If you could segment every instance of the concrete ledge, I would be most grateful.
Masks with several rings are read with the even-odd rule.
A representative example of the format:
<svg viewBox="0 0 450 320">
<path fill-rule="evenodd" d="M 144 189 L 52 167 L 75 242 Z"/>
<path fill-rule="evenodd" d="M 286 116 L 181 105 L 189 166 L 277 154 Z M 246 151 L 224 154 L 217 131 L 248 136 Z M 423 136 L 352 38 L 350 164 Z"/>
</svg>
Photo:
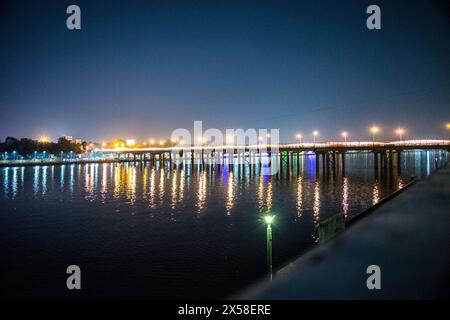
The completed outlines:
<svg viewBox="0 0 450 320">
<path fill-rule="evenodd" d="M 427 179 L 420 181 L 390 201 L 376 209 L 369 215 L 352 226 L 329 242 L 315 248 L 277 272 L 273 281 L 260 283 L 238 295 L 236 299 L 423 299 L 448 298 L 450 289 L 450 165 L 446 165 Z M 366 286 L 367 275 L 366 270 L 369 265 L 378 265 L 381 269 L 381 290 L 368 290 Z"/>
</svg>

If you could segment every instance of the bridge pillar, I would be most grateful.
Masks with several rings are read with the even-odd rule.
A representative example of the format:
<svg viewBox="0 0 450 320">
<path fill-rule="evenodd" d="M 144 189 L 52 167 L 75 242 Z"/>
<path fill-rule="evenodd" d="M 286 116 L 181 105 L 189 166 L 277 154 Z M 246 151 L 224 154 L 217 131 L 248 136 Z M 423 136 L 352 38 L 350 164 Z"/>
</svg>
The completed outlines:
<svg viewBox="0 0 450 320">
<path fill-rule="evenodd" d="M 321 154 L 319 152 L 315 152 L 315 158 L 316 172 L 316 176 L 318 176 L 319 175 L 320 157 Z"/>
<path fill-rule="evenodd" d="M 401 154 L 402 150 L 397 150 L 397 173 L 400 177 L 402 168 Z"/>
<path fill-rule="evenodd" d="M 389 168 L 391 172 L 391 176 L 393 176 L 394 168 L 394 155 L 396 158 L 396 152 L 394 150 L 390 150 L 388 151 L 389 157 Z"/>
<path fill-rule="evenodd" d="M 375 177 L 378 177 L 378 169 L 379 165 L 378 160 L 378 152 L 376 151 L 374 151 L 374 167 Z"/>
<path fill-rule="evenodd" d="M 381 166 L 382 170 L 385 170 L 387 165 L 387 151 L 382 151 L 381 154 Z"/>
<path fill-rule="evenodd" d="M 278 172 L 279 172 L 282 179 L 283 175 L 283 152 L 281 151 L 279 151 L 279 161 L 276 162 L 279 162 L 279 168 Z"/>
<path fill-rule="evenodd" d="M 291 171 L 295 173 L 294 170 L 295 172 L 295 151 L 292 151 L 291 154 Z"/>
<path fill-rule="evenodd" d="M 337 166 L 336 167 L 336 162 L 337 158 L 336 155 L 336 151 L 332 151 L 332 163 L 333 161 L 332 165 L 333 175 L 335 175 Z"/>
<path fill-rule="evenodd" d="M 286 158 L 286 168 L 287 178 L 289 181 L 290 169 L 290 153 L 291 152 L 287 151 Z"/>
<path fill-rule="evenodd" d="M 346 153 L 344 150 L 341 154 L 342 168 L 342 175 L 345 176 L 345 157 Z"/>
<path fill-rule="evenodd" d="M 225 159 L 226 149 L 223 149 L 222 152 L 222 164 L 225 169 L 226 162 Z"/>
</svg>

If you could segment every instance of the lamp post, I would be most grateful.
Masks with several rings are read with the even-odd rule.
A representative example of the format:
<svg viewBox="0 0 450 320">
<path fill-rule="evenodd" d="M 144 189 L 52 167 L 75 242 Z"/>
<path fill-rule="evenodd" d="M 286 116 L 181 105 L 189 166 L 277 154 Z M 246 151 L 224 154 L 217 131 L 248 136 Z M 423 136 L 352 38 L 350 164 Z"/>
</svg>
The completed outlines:
<svg viewBox="0 0 450 320">
<path fill-rule="evenodd" d="M 372 126 L 370 130 L 372 134 L 373 145 L 375 142 L 375 135 L 379 132 L 379 128 L 376 126 Z"/>
<path fill-rule="evenodd" d="M 450 123 L 448 123 L 447 122 L 446 127 L 449 132 L 448 141 L 449 139 L 449 145 L 450 143 Z"/>
<path fill-rule="evenodd" d="M 316 137 L 317 137 L 319 133 L 316 129 L 314 132 L 313 130 L 313 134 L 314 146 L 316 143 Z"/>
<path fill-rule="evenodd" d="M 267 247 L 267 268 L 269 279 L 272 280 L 272 234 L 271 223 L 273 222 L 274 216 L 269 215 L 265 215 L 264 219 L 267 225 L 266 245 Z"/>
<path fill-rule="evenodd" d="M 296 137 L 300 144 L 301 144 L 302 136 L 301 134 L 297 134 Z"/>
<path fill-rule="evenodd" d="M 344 131 L 344 133 L 343 131 L 341 135 L 344 137 L 344 142 L 347 143 L 347 139 L 348 133 Z"/>
<path fill-rule="evenodd" d="M 401 142 L 403 140 L 403 136 L 404 130 L 400 128 L 399 127 L 396 131 L 396 132 L 399 136 Z"/>
</svg>

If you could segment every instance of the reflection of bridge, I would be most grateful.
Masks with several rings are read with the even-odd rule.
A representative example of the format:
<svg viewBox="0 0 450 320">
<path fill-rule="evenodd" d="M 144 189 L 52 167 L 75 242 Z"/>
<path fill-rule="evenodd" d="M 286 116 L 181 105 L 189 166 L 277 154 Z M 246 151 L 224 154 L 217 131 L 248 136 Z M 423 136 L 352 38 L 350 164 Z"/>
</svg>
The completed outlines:
<svg viewBox="0 0 450 320">
<path fill-rule="evenodd" d="M 334 173 L 338 165 L 342 168 L 343 173 L 345 173 L 345 153 L 352 152 L 368 151 L 373 153 L 375 170 L 378 171 L 378 167 L 397 167 L 400 171 L 401 152 L 405 150 L 442 150 L 450 152 L 450 140 L 428 140 L 412 140 L 385 142 L 340 142 L 281 144 L 277 145 L 264 144 L 252 145 L 225 145 L 215 146 L 211 145 L 197 146 L 185 146 L 134 148 L 100 149 L 96 151 L 104 154 L 114 154 L 123 159 L 133 159 L 137 161 L 149 161 L 153 163 L 159 161 L 163 166 L 167 163 L 176 165 L 189 161 L 193 164 L 196 159 L 201 164 L 219 164 L 232 166 L 236 165 L 235 161 L 230 161 L 232 154 L 237 160 L 237 165 L 260 166 L 264 157 L 271 159 L 270 163 L 275 160 L 276 165 L 285 163 L 288 170 L 294 162 L 294 157 L 298 157 L 304 153 L 310 153 L 316 156 L 316 170 L 319 171 L 321 161 L 324 172 L 331 169 Z M 280 171 L 284 167 L 280 165 Z"/>
</svg>

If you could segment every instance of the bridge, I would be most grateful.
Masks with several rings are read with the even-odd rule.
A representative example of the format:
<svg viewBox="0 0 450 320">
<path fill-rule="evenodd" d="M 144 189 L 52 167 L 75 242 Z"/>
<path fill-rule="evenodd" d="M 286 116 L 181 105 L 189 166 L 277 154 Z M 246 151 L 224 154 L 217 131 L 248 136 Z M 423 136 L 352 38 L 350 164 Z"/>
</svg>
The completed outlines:
<svg viewBox="0 0 450 320">
<path fill-rule="evenodd" d="M 450 140 L 422 139 L 419 140 L 409 140 L 378 142 L 334 142 L 312 143 L 291 143 L 274 145 L 270 144 L 244 145 L 183 145 L 139 148 L 131 148 L 97 149 L 96 152 L 106 154 L 115 155 L 120 159 L 126 160 L 131 158 L 135 161 L 149 161 L 153 163 L 160 162 L 164 167 L 168 162 L 170 166 L 181 166 L 185 163 L 198 163 L 203 166 L 208 165 L 227 165 L 231 167 L 236 165 L 244 167 L 261 166 L 263 158 L 268 158 L 270 166 L 275 160 L 275 164 L 283 171 L 283 162 L 288 170 L 294 163 L 294 158 L 306 154 L 316 155 L 316 171 L 319 172 L 321 162 L 324 173 L 328 171 L 336 172 L 338 165 L 345 175 L 345 154 L 351 152 L 371 152 L 374 156 L 374 168 L 378 173 L 378 168 L 396 167 L 400 171 L 401 155 L 402 151 L 411 150 L 439 150 L 450 152 Z"/>
</svg>

